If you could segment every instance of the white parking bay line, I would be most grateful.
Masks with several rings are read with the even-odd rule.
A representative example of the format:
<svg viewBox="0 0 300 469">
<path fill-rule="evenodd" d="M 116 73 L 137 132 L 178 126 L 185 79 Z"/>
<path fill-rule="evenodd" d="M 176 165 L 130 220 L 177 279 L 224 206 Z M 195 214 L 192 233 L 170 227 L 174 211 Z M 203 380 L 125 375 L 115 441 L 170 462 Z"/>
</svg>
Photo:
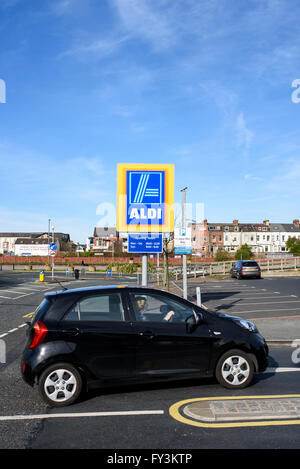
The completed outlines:
<svg viewBox="0 0 300 469">
<path fill-rule="evenodd" d="M 161 410 L 148 410 L 144 411 L 124 411 L 102 412 L 75 413 L 69 413 L 47 414 L 25 415 L 4 416 L 0 416 L 0 421 L 26 420 L 42 419 L 61 418 L 95 417 L 116 416 L 128 416 L 151 415 L 163 415 L 165 411 Z"/>
<path fill-rule="evenodd" d="M 15 290 L 13 289 L 1 289 L 0 292 L 6 292 L 14 294 L 21 294 L 25 292 Z"/>
<path fill-rule="evenodd" d="M 261 312 L 265 313 L 266 312 L 272 312 L 274 313 L 280 311 L 295 311 L 300 310 L 300 308 L 286 308 L 282 309 L 278 309 L 264 310 L 260 310 L 242 311 L 229 311 L 232 313 L 241 315 L 240 314 L 258 313 Z M 259 319 L 261 318 L 256 318 Z"/>
<path fill-rule="evenodd" d="M 273 304 L 285 304 L 296 303 L 300 303 L 300 300 L 294 300 L 290 301 L 286 301 L 268 302 L 260 302 L 252 303 L 254 302 L 248 303 L 239 303 L 243 306 L 248 305 L 261 305 L 266 304 L 264 305 Z"/>
<path fill-rule="evenodd" d="M 295 372 L 300 371 L 300 368 L 290 367 L 291 368 L 285 367 L 279 367 L 275 368 L 269 367 L 271 368 L 267 368 L 263 373 L 276 373 L 291 372 Z"/>
</svg>

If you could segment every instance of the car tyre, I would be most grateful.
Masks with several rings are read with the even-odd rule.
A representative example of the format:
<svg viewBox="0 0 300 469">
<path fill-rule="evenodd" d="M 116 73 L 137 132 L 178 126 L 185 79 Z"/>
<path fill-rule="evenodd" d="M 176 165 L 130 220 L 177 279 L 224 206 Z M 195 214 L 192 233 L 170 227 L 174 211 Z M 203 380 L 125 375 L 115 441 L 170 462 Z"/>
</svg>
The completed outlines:
<svg viewBox="0 0 300 469">
<path fill-rule="evenodd" d="M 251 382 L 253 378 L 254 372 L 254 364 L 250 356 L 244 352 L 237 350 L 230 350 L 223 355 L 219 360 L 216 367 L 216 377 L 219 383 L 223 386 L 229 389 L 241 389 L 247 387 Z"/>
<path fill-rule="evenodd" d="M 58 407 L 67 406 L 75 402 L 81 393 L 82 389 L 82 378 L 78 370 L 73 365 L 66 363 L 58 363 L 48 367 L 48 368 L 44 370 L 39 379 L 38 385 L 40 397 L 51 407 Z"/>
</svg>

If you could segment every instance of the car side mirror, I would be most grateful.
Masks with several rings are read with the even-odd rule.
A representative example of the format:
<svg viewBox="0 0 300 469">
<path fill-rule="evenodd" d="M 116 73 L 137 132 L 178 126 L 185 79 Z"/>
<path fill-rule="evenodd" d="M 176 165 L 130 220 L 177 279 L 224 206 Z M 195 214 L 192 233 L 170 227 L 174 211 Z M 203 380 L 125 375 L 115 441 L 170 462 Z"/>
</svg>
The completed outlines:
<svg viewBox="0 0 300 469">
<path fill-rule="evenodd" d="M 189 316 L 188 316 L 185 321 L 186 323 L 186 329 L 187 333 L 193 333 L 196 329 L 198 325 L 201 321 L 201 317 L 197 314 L 193 314 Z"/>
</svg>

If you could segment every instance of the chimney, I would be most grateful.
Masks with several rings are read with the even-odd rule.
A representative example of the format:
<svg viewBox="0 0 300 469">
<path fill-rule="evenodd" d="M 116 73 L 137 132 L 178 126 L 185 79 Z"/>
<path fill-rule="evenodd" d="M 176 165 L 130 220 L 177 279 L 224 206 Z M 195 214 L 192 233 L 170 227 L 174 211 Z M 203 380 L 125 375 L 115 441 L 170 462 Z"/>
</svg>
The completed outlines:
<svg viewBox="0 0 300 469">
<path fill-rule="evenodd" d="M 293 219 L 293 224 L 297 227 L 299 227 L 299 219 L 295 219 L 294 221 Z"/>
<path fill-rule="evenodd" d="M 238 220 L 233 220 L 233 224 L 236 226 L 238 226 Z"/>
<path fill-rule="evenodd" d="M 269 220 L 264 220 L 263 223 L 265 226 L 269 226 Z"/>
</svg>

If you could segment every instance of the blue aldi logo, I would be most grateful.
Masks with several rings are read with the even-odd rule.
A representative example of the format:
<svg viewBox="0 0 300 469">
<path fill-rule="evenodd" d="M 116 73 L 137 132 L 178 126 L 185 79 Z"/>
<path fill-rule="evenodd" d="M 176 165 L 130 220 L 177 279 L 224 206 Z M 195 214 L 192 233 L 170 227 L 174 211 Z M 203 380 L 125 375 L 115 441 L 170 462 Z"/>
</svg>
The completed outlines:
<svg viewBox="0 0 300 469">
<path fill-rule="evenodd" d="M 165 171 L 140 171 L 127 171 L 127 224 L 163 225 L 164 224 L 165 184 Z"/>
</svg>

